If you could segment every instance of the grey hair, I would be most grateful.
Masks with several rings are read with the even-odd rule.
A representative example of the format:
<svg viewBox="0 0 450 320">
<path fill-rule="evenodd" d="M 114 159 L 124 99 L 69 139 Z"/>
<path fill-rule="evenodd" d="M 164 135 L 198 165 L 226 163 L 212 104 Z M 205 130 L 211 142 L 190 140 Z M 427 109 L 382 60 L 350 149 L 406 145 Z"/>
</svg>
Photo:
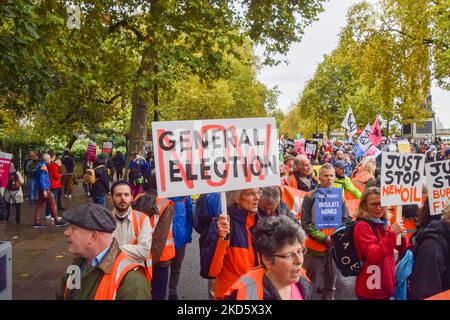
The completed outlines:
<svg viewBox="0 0 450 320">
<path fill-rule="evenodd" d="M 234 191 L 230 191 L 226 192 L 226 199 L 227 207 L 229 207 L 237 203 L 237 200 L 240 198 L 242 190 L 232 190 Z"/>
<path fill-rule="evenodd" d="M 51 157 L 48 153 L 46 153 L 42 155 L 42 159 L 45 160 L 48 158 L 50 161 Z"/>
<path fill-rule="evenodd" d="M 325 163 L 319 170 L 319 176 L 321 176 L 322 172 L 325 170 L 331 170 L 335 171 L 334 166 L 329 163 Z"/>
<path fill-rule="evenodd" d="M 271 260 L 272 264 L 274 261 L 275 255 L 278 250 L 287 244 L 301 243 L 303 245 L 306 237 L 302 227 L 291 218 L 283 215 L 284 216 L 272 216 L 257 224 L 253 231 L 253 236 L 256 247 L 261 254 Z"/>
<path fill-rule="evenodd" d="M 304 160 L 308 161 L 309 159 L 304 155 L 297 155 L 294 159 L 294 168 L 297 168 L 301 165 L 301 161 Z"/>
<path fill-rule="evenodd" d="M 260 201 L 263 201 L 271 203 L 278 203 L 280 200 L 280 191 L 278 187 L 276 186 L 271 186 L 267 187 L 261 188 L 262 194 L 260 198 Z"/>
</svg>

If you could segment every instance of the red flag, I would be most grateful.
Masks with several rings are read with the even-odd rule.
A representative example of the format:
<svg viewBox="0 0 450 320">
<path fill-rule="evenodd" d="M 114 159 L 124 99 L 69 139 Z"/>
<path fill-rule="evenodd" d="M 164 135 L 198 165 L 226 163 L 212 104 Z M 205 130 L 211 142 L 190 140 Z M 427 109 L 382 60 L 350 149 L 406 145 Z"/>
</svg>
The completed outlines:
<svg viewBox="0 0 450 320">
<path fill-rule="evenodd" d="M 371 142 L 375 147 L 379 145 L 380 144 L 382 140 L 382 136 L 378 120 L 378 115 L 377 117 L 372 128 L 372 130 L 370 134 L 369 133 L 369 138 Z"/>
</svg>

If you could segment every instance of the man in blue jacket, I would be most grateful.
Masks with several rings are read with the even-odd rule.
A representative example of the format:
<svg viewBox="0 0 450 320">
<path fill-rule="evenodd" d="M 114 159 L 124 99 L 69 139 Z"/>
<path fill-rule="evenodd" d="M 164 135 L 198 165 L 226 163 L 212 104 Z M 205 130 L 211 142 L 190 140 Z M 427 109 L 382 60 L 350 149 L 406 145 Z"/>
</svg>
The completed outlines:
<svg viewBox="0 0 450 320">
<path fill-rule="evenodd" d="M 175 256 L 172 260 L 170 266 L 169 291 L 169 300 L 178 300 L 178 284 L 182 263 L 184 259 L 186 246 L 187 244 L 192 242 L 193 216 L 191 196 L 186 196 L 184 197 L 177 197 L 169 198 L 174 204 L 173 232 L 173 236 L 175 245 Z"/>
<path fill-rule="evenodd" d="M 38 186 L 38 199 L 35 210 L 34 215 L 34 220 L 33 229 L 41 229 L 47 227 L 40 223 L 40 219 L 43 208 L 46 203 L 51 209 L 51 214 L 54 219 L 54 223 L 56 227 L 60 227 L 68 225 L 68 223 L 60 217 L 57 216 L 57 211 L 56 202 L 51 189 L 50 179 L 48 171 L 48 166 L 51 162 L 51 158 L 49 154 L 43 154 L 42 159 L 43 159 L 34 172 L 33 176 L 37 182 Z"/>
</svg>

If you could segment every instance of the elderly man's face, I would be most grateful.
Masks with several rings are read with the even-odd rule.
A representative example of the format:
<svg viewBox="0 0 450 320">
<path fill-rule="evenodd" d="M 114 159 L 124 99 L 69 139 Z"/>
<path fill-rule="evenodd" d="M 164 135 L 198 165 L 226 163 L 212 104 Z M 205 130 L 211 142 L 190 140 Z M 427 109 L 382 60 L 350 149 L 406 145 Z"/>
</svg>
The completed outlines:
<svg viewBox="0 0 450 320">
<path fill-rule="evenodd" d="M 64 233 L 66 237 L 68 244 L 68 250 L 70 254 L 86 258 L 88 256 L 93 243 L 93 234 L 95 231 L 82 228 L 76 225 L 70 224 Z"/>
<path fill-rule="evenodd" d="M 259 199 L 261 195 L 261 191 L 257 188 L 250 188 L 252 189 L 248 189 L 242 190 L 240 195 L 236 202 L 236 203 L 240 209 L 241 208 L 247 211 L 252 213 L 256 213 L 258 209 L 258 205 Z"/>
<path fill-rule="evenodd" d="M 33 160 L 36 160 L 38 158 L 37 153 L 33 152 L 32 153 L 31 151 L 30 156 Z"/>
<path fill-rule="evenodd" d="M 265 199 L 261 198 L 259 202 L 259 211 L 262 215 L 267 216 L 272 216 L 276 215 L 276 210 L 278 206 L 280 201 L 270 201 L 269 199 Z"/>
<path fill-rule="evenodd" d="M 311 173 L 312 168 L 311 167 L 310 160 L 306 158 L 302 158 L 300 161 L 300 163 L 297 169 L 300 174 L 305 177 L 310 175 Z"/>
</svg>

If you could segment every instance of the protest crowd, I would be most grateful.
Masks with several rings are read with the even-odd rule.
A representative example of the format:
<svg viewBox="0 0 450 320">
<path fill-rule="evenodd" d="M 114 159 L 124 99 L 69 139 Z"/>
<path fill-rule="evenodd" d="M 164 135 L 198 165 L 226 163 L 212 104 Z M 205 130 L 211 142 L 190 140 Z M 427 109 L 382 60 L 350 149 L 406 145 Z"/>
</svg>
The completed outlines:
<svg viewBox="0 0 450 320">
<path fill-rule="evenodd" d="M 58 299 L 112 300 L 116 299 L 179 300 L 178 285 L 186 249 L 191 243 L 194 230 L 199 234 L 200 276 L 208 280 L 207 292 L 210 299 L 227 300 L 334 300 L 340 277 L 354 277 L 355 297 L 360 300 L 450 299 L 450 208 L 449 195 L 450 148 L 438 142 L 395 140 L 382 138 L 377 119 L 374 126 L 349 139 L 279 139 L 279 167 L 276 185 L 226 191 L 226 207 L 222 201 L 221 192 L 194 192 L 197 196 L 186 195 L 163 197 L 159 191 L 157 177 L 162 167 L 154 164 L 153 153 L 107 154 L 88 151 L 83 162 L 82 178 L 75 175 L 76 164 L 68 149 L 59 157 L 53 149 L 41 155 L 31 150 L 21 173 L 14 158 L 4 176 L 6 187 L 2 189 L 0 212 L 3 221 L 21 224 L 21 205 L 27 200 L 34 211 L 33 228 L 42 232 L 49 226 L 41 221 L 46 218 L 56 227 L 63 227 L 69 251 L 75 258 L 70 272 L 64 275 L 56 294 Z M 78 184 L 82 184 L 86 197 L 85 204 L 69 209 L 63 205 Z M 185 171 L 174 166 L 169 169 L 172 176 Z M 45 207 L 45 217 L 40 218 Z"/>
</svg>

